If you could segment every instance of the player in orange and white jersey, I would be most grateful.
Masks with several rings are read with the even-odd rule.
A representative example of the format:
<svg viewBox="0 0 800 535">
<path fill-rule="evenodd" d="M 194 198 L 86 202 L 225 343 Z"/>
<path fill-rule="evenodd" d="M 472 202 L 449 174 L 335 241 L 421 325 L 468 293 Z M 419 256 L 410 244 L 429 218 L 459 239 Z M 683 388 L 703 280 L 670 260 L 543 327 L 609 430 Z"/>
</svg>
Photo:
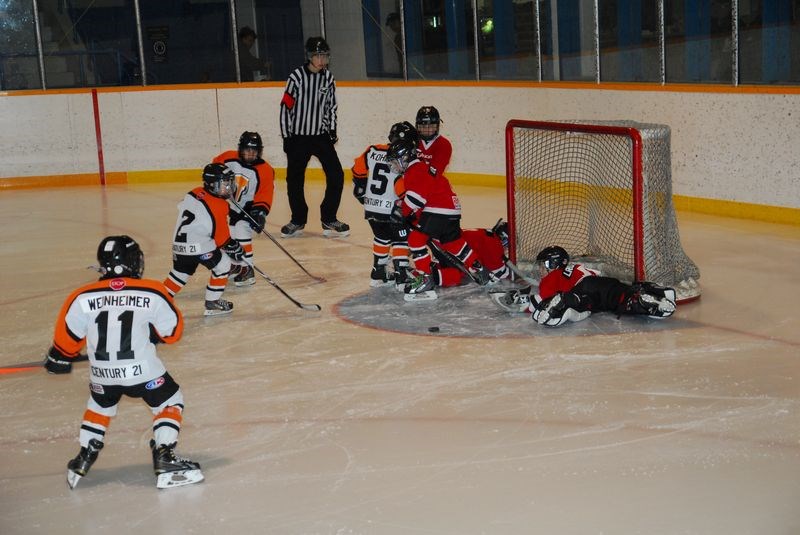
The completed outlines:
<svg viewBox="0 0 800 535">
<path fill-rule="evenodd" d="M 393 222 L 390 217 L 395 204 L 404 193 L 403 178 L 400 174 L 392 170 L 387 160 L 388 145 L 384 144 L 370 145 L 362 154 L 355 159 L 352 169 L 353 181 L 353 194 L 364 207 L 365 218 L 373 231 L 373 263 L 370 286 L 376 287 L 393 282 L 402 291 L 406 281 L 409 268 L 407 235 L 409 231 L 405 225 Z M 407 128 L 413 128 L 409 122 L 393 124 L 389 134 L 389 140 L 404 135 Z M 394 270 L 393 274 L 387 271 L 390 255 L 390 250 Z"/>
<path fill-rule="evenodd" d="M 176 459 L 174 452 L 181 426 L 184 403 L 180 388 L 156 354 L 155 343 L 177 343 L 183 332 L 183 317 L 163 284 L 153 280 L 142 279 L 144 256 L 138 244 L 128 236 L 110 236 L 101 241 L 97 253 L 101 278 L 72 292 L 63 304 L 56 322 L 53 343 L 47 354 L 45 367 L 50 373 L 61 374 L 70 372 L 74 361 L 85 344 L 90 364 L 90 396 L 79 433 L 80 453 L 68 463 L 67 482 L 72 489 L 88 471 L 104 445 L 106 432 L 122 396 L 142 398 L 154 414 L 151 447 L 159 487 L 193 483 L 203 479 L 199 465 L 190 461 Z"/>
<path fill-rule="evenodd" d="M 253 233 L 260 233 L 264 228 L 267 216 L 271 210 L 274 194 L 274 170 L 270 164 L 263 159 L 263 143 L 259 132 L 244 131 L 239 138 L 238 149 L 224 152 L 213 159 L 213 163 L 225 164 L 235 174 L 236 190 L 233 200 L 247 212 L 247 216 L 235 205 L 231 203 L 229 217 L 231 237 L 239 242 L 244 250 L 244 261 L 234 263 L 230 274 L 236 286 L 247 286 L 255 283 L 255 272 L 251 266 L 253 257 Z"/>
<path fill-rule="evenodd" d="M 440 128 L 441 118 L 438 110 L 433 106 L 423 106 L 418 111 L 416 117 L 416 128 L 419 134 L 418 157 L 430 168 L 433 175 L 444 175 L 452 157 L 452 144 L 448 139 L 440 134 Z"/>
<path fill-rule="evenodd" d="M 213 163 L 206 166 L 203 171 L 203 186 L 191 190 L 178 205 L 178 216 L 173 236 L 173 267 L 164 282 L 171 295 L 176 295 L 187 283 L 200 264 L 212 271 L 205 293 L 205 316 L 232 313 L 233 303 L 222 299 L 231 267 L 231 259 L 241 262 L 244 257 L 244 250 L 237 240 L 231 239 L 228 221 L 229 206 L 227 201 L 235 192 L 235 174 L 223 164 Z"/>
</svg>

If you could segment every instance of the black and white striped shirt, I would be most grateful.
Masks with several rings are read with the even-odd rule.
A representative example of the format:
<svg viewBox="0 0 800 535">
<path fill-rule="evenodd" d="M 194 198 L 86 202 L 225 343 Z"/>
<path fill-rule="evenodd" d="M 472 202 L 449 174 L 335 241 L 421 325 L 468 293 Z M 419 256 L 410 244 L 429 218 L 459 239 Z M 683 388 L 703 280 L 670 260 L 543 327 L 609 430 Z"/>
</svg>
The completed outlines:
<svg viewBox="0 0 800 535">
<path fill-rule="evenodd" d="M 335 79 L 328 69 L 324 69 L 317 73 L 312 72 L 304 65 L 294 70 L 289 76 L 281 103 L 280 114 L 280 122 L 281 134 L 284 138 L 296 135 L 318 135 L 337 130 L 337 105 L 335 91 Z"/>
</svg>

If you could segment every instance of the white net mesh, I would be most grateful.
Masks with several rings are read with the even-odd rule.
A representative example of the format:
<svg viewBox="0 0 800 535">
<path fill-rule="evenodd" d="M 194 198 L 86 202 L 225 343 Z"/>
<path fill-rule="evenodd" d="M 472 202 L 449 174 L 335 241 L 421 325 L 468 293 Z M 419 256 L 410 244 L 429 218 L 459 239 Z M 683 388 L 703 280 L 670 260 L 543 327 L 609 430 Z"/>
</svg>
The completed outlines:
<svg viewBox="0 0 800 535">
<path fill-rule="evenodd" d="M 630 122 L 552 123 L 511 121 L 507 133 L 508 183 L 511 225 L 515 240 L 515 249 L 511 254 L 520 265 L 532 264 L 539 251 L 548 245 L 560 245 L 569 252 L 573 260 L 599 269 L 605 274 L 625 281 L 646 280 L 675 288 L 682 302 L 699 296 L 699 269 L 684 252 L 680 242 L 671 191 L 670 132 L 669 126 Z M 641 151 L 634 150 L 640 137 Z M 640 168 L 641 181 L 635 179 Z"/>
</svg>

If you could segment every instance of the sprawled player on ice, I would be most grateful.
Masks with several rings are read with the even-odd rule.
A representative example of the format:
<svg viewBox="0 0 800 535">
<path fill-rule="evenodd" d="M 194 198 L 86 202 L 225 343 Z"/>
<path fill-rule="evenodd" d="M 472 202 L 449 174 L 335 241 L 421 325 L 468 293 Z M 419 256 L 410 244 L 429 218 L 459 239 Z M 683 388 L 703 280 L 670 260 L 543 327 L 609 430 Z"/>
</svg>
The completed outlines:
<svg viewBox="0 0 800 535">
<path fill-rule="evenodd" d="M 85 344 L 90 364 L 90 395 L 79 432 L 80 452 L 68 464 L 67 483 L 73 489 L 88 472 L 104 446 L 107 431 L 122 396 L 142 399 L 153 412 L 153 437 L 150 444 L 158 489 L 195 483 L 204 480 L 199 464 L 176 456 L 175 450 L 181 426 L 184 400 L 179 386 L 167 371 L 156 353 L 155 343 L 177 343 L 183 332 L 183 317 L 164 285 L 154 280 L 142 279 L 145 258 L 139 246 L 131 237 L 124 236 L 109 236 L 99 243 L 97 258 L 102 275 L 98 282 L 88 284 L 72 292 L 63 304 L 56 322 L 53 344 L 46 356 L 45 367 L 50 373 L 59 374 L 70 373 L 73 362 Z"/>
<path fill-rule="evenodd" d="M 621 315 L 644 315 L 659 319 L 671 316 L 676 308 L 676 290 L 647 282 L 627 284 L 615 278 L 602 276 L 596 271 L 579 264 L 570 264 L 570 257 L 566 250 L 559 246 L 550 246 L 542 250 L 537 256 L 536 261 L 541 278 L 537 293 L 531 293 L 531 287 L 503 292 L 489 293 L 492 300 L 506 310 L 517 312 L 531 312 L 533 321 L 546 326 L 560 326 L 568 321 L 575 322 L 588 318 L 593 312 L 611 312 Z"/>
</svg>

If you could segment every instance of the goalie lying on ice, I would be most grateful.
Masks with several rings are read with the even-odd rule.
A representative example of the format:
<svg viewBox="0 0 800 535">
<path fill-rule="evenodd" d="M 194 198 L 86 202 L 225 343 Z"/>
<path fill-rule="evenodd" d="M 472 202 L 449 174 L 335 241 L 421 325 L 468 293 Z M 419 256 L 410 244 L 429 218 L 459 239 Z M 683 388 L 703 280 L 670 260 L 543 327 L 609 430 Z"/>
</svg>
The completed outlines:
<svg viewBox="0 0 800 535">
<path fill-rule="evenodd" d="M 676 308 L 674 289 L 662 287 L 649 282 L 626 284 L 615 278 L 600 276 L 598 272 L 577 264 L 570 265 L 568 252 L 558 245 L 544 248 L 537 256 L 536 261 L 541 279 L 538 293 L 529 298 L 524 289 L 492 295 L 493 301 L 506 310 L 530 312 L 534 321 L 544 326 L 559 326 L 568 321 L 580 321 L 589 317 L 592 312 L 613 312 L 617 314 L 637 314 L 662 319 L 673 314 Z"/>
</svg>

